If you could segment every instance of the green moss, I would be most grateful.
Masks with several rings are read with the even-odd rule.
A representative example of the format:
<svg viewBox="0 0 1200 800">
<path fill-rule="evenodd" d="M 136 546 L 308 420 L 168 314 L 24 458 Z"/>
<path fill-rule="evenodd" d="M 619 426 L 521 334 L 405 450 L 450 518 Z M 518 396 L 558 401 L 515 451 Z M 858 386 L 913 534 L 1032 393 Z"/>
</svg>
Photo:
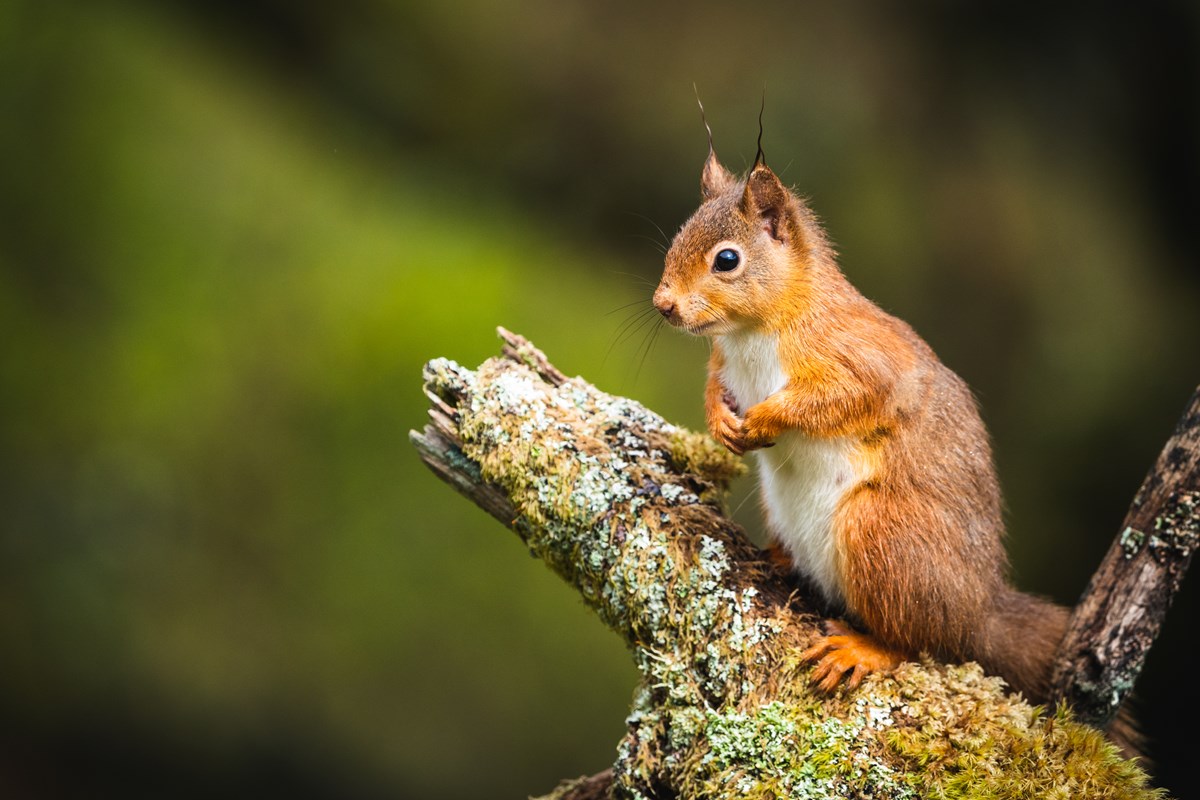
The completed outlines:
<svg viewBox="0 0 1200 800">
<path fill-rule="evenodd" d="M 1002 687 L 997 679 L 984 677 L 976 664 L 950 667 L 927 665 L 926 676 L 940 675 L 944 691 L 935 691 L 926 681 L 923 689 L 904 689 L 913 698 L 898 724 L 888 731 L 883 741 L 893 757 L 898 757 L 897 767 L 911 776 L 921 798 L 1021 798 L 1026 797 L 1155 798 L 1163 794 L 1146 786 L 1146 777 L 1133 763 L 1122 758 L 1118 750 L 1100 732 L 1073 721 L 1065 706 L 1047 721 L 1040 712 L 1011 697 L 990 695 Z M 907 684 L 923 685 L 923 679 L 910 673 L 895 676 Z M 879 682 L 881 687 L 892 683 L 891 679 Z"/>
<path fill-rule="evenodd" d="M 698 474 L 712 482 L 719 491 L 725 491 L 733 479 L 747 473 L 746 461 L 735 456 L 707 435 L 681 429 L 675 429 L 668 438 L 666 445 L 672 464 L 681 472 Z"/>
</svg>

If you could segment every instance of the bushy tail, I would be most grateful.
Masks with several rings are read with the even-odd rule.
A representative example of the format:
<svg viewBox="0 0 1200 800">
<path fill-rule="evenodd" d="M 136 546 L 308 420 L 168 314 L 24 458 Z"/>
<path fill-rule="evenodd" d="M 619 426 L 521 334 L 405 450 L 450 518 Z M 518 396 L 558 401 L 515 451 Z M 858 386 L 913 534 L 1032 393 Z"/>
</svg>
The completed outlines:
<svg viewBox="0 0 1200 800">
<path fill-rule="evenodd" d="M 1065 633 L 1070 610 L 1041 598 L 1009 589 L 999 596 L 983 633 L 979 661 L 986 671 L 999 675 L 1031 702 L 1041 704 L 1049 700 L 1051 678 L 1056 651 Z"/>
<path fill-rule="evenodd" d="M 1047 600 L 1010 589 L 999 597 L 983 634 L 982 647 L 977 659 L 987 672 L 1001 676 L 1030 702 L 1044 704 L 1050 701 L 1051 681 L 1056 653 L 1065 633 L 1070 611 Z M 1123 752 L 1127 758 L 1141 758 L 1143 767 L 1149 765 L 1144 755 L 1146 742 L 1126 701 L 1107 730 L 1108 736 Z"/>
</svg>

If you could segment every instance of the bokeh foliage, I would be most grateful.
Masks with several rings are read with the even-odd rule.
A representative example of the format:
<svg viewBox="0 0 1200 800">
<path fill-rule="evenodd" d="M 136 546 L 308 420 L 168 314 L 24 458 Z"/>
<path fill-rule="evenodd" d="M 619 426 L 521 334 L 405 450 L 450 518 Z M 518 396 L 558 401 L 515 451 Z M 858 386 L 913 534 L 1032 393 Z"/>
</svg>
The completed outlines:
<svg viewBox="0 0 1200 800">
<path fill-rule="evenodd" d="M 0 9 L 0 508 L 1 789 L 14 796 L 134 793 L 323 796 L 521 796 L 610 761 L 635 676 L 624 651 L 514 539 L 423 471 L 405 440 L 421 421 L 420 364 L 439 354 L 473 365 L 494 351 L 497 323 L 530 336 L 560 366 L 698 427 L 705 345 L 631 321 L 658 275 L 660 243 L 692 208 L 704 146 L 690 85 L 700 84 L 725 162 L 740 169 L 753 157 L 754 118 L 767 81 L 767 160 L 810 196 L 840 245 L 847 273 L 870 296 L 913 323 L 981 395 L 1009 501 L 1014 561 L 1020 583 L 1069 602 L 1077 595 L 1200 373 L 1200 281 L 1195 268 L 1196 12 L 1166 4 L 1132 18 L 1048 10 L 1029 22 L 928 4 L 914 9 L 851 3 L 815 9 L 772 2 L 750 14 L 713 3 L 402 3 L 45 3 L 17 0 Z M 1182 710 L 1200 707 L 1181 660 L 1195 592 L 1186 591 L 1148 668 L 1143 704 L 1168 785 L 1187 785 L 1176 760 L 1198 741 Z M 747 485 L 733 502 L 750 526 L 758 523 Z"/>
</svg>

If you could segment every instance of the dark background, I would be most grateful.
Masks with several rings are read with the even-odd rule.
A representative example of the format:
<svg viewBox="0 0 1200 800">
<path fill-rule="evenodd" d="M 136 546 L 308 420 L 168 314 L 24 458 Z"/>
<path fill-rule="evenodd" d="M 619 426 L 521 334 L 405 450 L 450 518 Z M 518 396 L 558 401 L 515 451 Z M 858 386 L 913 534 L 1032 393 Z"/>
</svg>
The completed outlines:
<svg viewBox="0 0 1200 800">
<path fill-rule="evenodd" d="M 1080 593 L 1200 375 L 1200 275 L 1197 270 L 1198 6 L 1163 2 L 1103 10 L 1091 4 L 770 3 L 732 10 L 721 2 L 403 2 L 7 2 L 0 12 L 0 599 L 0 793 L 7 797 L 522 797 L 610 763 L 636 676 L 620 644 L 513 537 L 428 475 L 407 445 L 407 429 L 423 424 L 420 364 L 442 354 L 472 366 L 497 350 L 496 324 L 527 334 L 562 368 L 700 427 L 704 342 L 620 327 L 659 276 L 659 245 L 695 206 L 705 145 L 691 84 L 703 94 L 722 159 L 737 170 L 751 162 L 764 84 L 766 159 L 823 214 L 849 277 L 871 298 L 912 323 L 977 392 L 993 436 L 1007 502 L 1017 583 L 1070 604 Z M 1197 602 L 1194 576 L 1185 586 L 1138 686 L 1162 786 L 1193 797 L 1200 696 L 1188 656 Z M 749 481 L 731 502 L 747 525 L 758 527 Z"/>
</svg>

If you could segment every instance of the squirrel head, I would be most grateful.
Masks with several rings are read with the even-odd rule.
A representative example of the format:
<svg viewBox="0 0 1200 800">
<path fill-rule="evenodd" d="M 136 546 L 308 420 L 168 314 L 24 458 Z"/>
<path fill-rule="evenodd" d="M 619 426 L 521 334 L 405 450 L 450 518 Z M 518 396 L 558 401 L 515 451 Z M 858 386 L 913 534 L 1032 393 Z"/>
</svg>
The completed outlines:
<svg viewBox="0 0 1200 800">
<path fill-rule="evenodd" d="M 653 304 L 671 323 L 695 335 L 727 334 L 771 324 L 803 310 L 818 242 L 823 242 L 820 231 L 803 201 L 786 188 L 770 168 L 757 161 L 744 180 L 735 177 L 722 166 L 711 149 L 701 177 L 702 204 L 675 237 L 666 256 L 664 274 L 654 294 Z"/>
</svg>

